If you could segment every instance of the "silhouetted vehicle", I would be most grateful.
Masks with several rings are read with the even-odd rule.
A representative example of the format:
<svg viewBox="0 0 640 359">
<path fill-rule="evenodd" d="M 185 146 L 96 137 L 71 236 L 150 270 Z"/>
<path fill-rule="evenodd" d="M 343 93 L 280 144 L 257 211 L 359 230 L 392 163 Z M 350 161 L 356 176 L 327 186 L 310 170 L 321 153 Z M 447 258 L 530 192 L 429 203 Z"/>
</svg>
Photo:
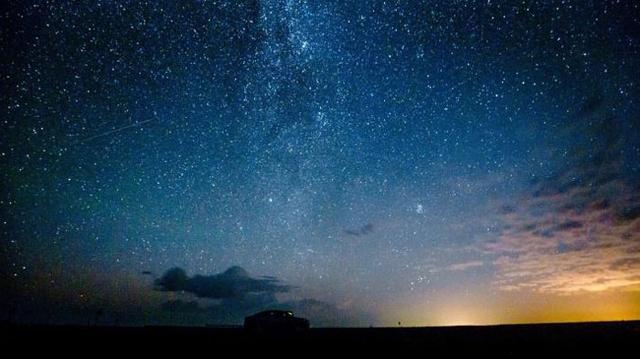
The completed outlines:
<svg viewBox="0 0 640 359">
<path fill-rule="evenodd" d="M 292 331 L 304 331 L 309 329 L 309 322 L 306 318 L 295 317 L 292 312 L 279 310 L 266 310 L 247 317 L 244 319 L 244 328 L 249 331 L 258 332 Z"/>
</svg>

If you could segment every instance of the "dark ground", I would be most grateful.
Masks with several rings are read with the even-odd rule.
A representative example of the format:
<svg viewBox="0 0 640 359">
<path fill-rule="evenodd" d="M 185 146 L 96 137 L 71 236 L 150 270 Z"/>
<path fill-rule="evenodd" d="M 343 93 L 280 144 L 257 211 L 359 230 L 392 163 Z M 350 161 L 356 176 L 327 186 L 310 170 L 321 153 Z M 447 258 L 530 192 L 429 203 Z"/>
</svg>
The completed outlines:
<svg viewBox="0 0 640 359">
<path fill-rule="evenodd" d="M 147 327 L 143 328 L 58 326 L 26 326 L 4 325 L 1 333 L 2 342 L 21 353 L 32 351 L 40 351 L 51 355 L 55 353 L 88 355 L 147 353 L 177 354 L 185 357 L 191 352 L 207 358 L 230 357 L 229 353 L 236 354 L 251 352 L 259 354 L 274 353 L 296 356 L 315 357 L 321 353 L 335 354 L 354 351 L 373 354 L 413 352 L 423 357 L 431 354 L 441 357 L 453 354 L 504 356 L 532 356 L 561 354 L 612 357 L 636 357 L 640 349 L 640 321 L 618 322 L 453 327 L 312 329 L 303 333 L 286 333 L 252 334 L 240 328 Z"/>
</svg>

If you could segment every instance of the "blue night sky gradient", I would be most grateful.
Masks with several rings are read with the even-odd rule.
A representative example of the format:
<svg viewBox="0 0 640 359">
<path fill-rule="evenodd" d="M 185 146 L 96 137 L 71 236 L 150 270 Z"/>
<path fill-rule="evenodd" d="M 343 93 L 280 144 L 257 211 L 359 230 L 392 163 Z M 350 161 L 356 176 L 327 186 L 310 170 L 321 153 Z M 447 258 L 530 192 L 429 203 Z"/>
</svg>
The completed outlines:
<svg viewBox="0 0 640 359">
<path fill-rule="evenodd" d="M 268 306 L 288 306 L 322 325 L 393 325 L 400 320 L 409 325 L 640 318 L 640 103 L 640 8 L 636 1 L 279 1 L 275 0 L 187 1 L 10 2 L 2 12 L 2 85 L 0 141 L 1 265 L 6 313 L 19 321 L 83 322 L 95 308 L 105 308 L 105 322 L 136 325 L 147 321 L 178 324 L 237 323 L 246 313 Z M 224 271 L 237 265 L 228 281 L 264 280 L 286 290 L 255 290 L 236 296 L 194 296 L 193 290 L 167 291 L 152 282 L 172 267 L 182 267 L 188 275 L 213 276 L 212 283 L 228 283 Z M 599 311 L 590 304 L 604 299 L 612 309 Z M 549 302 L 560 308 L 547 316 Z"/>
</svg>

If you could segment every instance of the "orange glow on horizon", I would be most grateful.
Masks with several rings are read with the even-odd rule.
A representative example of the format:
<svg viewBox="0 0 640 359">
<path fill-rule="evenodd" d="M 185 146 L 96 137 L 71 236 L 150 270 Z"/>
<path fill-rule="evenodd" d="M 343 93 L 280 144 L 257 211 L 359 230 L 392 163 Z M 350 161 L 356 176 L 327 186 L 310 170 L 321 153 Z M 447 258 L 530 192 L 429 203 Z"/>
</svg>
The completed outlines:
<svg viewBox="0 0 640 359">
<path fill-rule="evenodd" d="M 395 326 L 400 321 L 403 326 L 445 326 L 513 324 L 567 322 L 640 320 L 640 291 L 617 291 L 615 292 L 585 293 L 561 296 L 552 294 L 499 292 L 494 295 L 485 293 L 457 298 L 455 294 L 449 293 L 436 298 L 413 298 L 416 300 L 396 306 L 390 304 L 388 308 L 403 308 L 403 310 L 389 310 L 383 319 L 385 325 Z"/>
</svg>

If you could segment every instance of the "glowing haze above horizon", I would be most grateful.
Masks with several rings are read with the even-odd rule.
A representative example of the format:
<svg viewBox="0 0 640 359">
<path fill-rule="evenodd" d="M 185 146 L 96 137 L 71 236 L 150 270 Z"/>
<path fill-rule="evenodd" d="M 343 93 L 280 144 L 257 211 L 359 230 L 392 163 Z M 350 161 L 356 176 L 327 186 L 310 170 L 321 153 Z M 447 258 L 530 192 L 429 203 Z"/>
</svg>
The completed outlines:
<svg viewBox="0 0 640 359">
<path fill-rule="evenodd" d="M 0 162 L 0 254 L 2 319 L 26 323 L 171 324 L 179 325 L 240 324 L 245 315 L 267 308 L 289 309 L 318 326 L 403 326 L 640 319 L 640 3 L 633 1 L 283 1 L 273 0 L 140 2 L 11 1 L 2 11 Z"/>
</svg>

